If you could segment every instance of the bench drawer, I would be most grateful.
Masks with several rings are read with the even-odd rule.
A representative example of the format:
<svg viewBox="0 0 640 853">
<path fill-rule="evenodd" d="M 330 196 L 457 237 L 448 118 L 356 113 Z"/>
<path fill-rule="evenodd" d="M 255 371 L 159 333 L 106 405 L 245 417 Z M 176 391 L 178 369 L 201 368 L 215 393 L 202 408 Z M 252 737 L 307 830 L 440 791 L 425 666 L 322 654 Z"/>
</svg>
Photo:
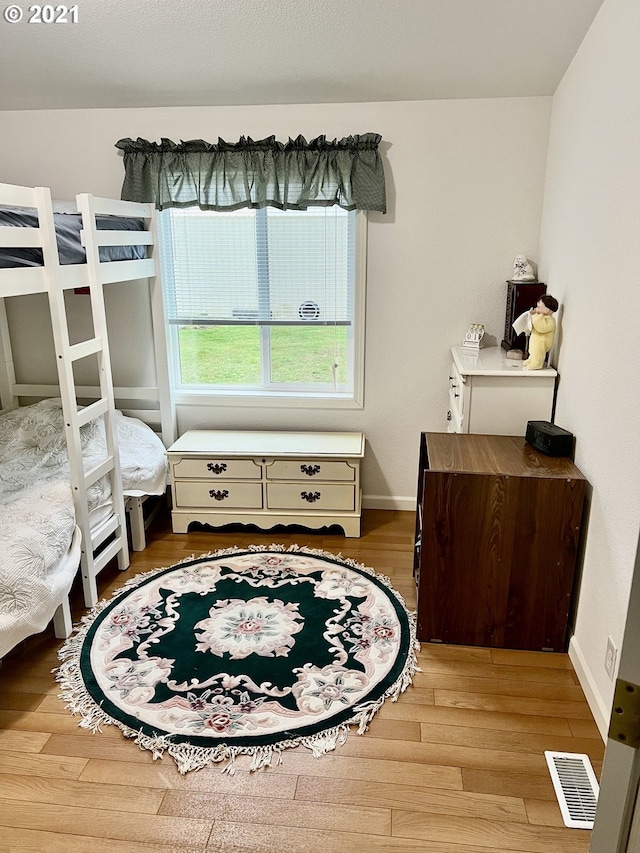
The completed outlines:
<svg viewBox="0 0 640 853">
<path fill-rule="evenodd" d="M 171 462 L 173 478 L 194 479 L 228 479 L 232 480 L 255 479 L 261 479 L 262 469 L 260 464 L 251 459 L 242 459 L 194 458 L 184 457 Z"/>
<path fill-rule="evenodd" d="M 267 483 L 267 509 L 291 509 L 355 511 L 355 485 L 341 484 Z"/>
<path fill-rule="evenodd" d="M 175 481 L 174 486 L 174 503 L 177 508 L 213 508 L 217 509 L 236 508 L 253 508 L 260 509 L 263 505 L 261 483 L 254 483 L 227 481 L 215 484 L 198 481 Z"/>
<path fill-rule="evenodd" d="M 321 480 L 328 481 L 346 481 L 355 482 L 356 467 L 345 461 L 316 459 L 298 460 L 276 460 L 265 468 L 268 480 L 293 480 L 305 482 Z"/>
</svg>

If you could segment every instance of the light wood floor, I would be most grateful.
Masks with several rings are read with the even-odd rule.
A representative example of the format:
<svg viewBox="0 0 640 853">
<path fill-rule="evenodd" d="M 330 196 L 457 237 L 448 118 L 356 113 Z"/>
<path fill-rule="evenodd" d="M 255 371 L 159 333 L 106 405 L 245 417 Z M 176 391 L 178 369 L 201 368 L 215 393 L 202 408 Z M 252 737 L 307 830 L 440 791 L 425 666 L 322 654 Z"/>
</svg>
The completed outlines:
<svg viewBox="0 0 640 853">
<path fill-rule="evenodd" d="M 57 663 L 58 642 L 50 631 L 28 640 L 5 660 L 0 677 L 0 851 L 132 851 L 220 851 L 224 853 L 266 853 L 271 851 L 341 853 L 489 853 L 587 853 L 590 832 L 564 828 L 543 754 L 545 749 L 588 753 L 599 775 L 604 747 L 567 655 L 424 645 L 419 656 L 422 671 L 396 703 L 386 703 L 364 736 L 350 735 L 345 747 L 316 760 L 303 747 L 284 753 L 282 765 L 252 774 L 240 769 L 233 778 L 217 769 L 197 771 L 182 778 L 169 757 L 156 761 L 112 726 L 95 735 L 78 727 L 57 696 L 57 685 L 50 671 Z M 309 534 L 281 535 L 194 533 L 174 536 L 162 519 L 150 532 L 147 551 L 135 554 L 128 573 L 107 568 L 101 577 L 101 593 L 107 596 L 133 573 L 171 564 L 182 558 L 228 546 L 296 542 L 351 557 L 389 576 L 410 607 L 416 607 L 411 567 L 414 517 L 412 513 L 367 511 L 360 540 Z M 83 612 L 76 602 L 74 617 Z"/>
</svg>

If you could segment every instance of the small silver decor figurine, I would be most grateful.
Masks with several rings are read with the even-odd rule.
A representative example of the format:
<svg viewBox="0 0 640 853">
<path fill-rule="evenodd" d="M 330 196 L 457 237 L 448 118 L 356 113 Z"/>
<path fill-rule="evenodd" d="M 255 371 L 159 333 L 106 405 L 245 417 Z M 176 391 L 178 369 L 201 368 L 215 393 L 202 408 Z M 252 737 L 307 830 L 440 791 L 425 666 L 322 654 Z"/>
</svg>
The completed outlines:
<svg viewBox="0 0 640 853">
<path fill-rule="evenodd" d="M 480 349 L 480 343 L 485 333 L 484 325 L 482 324 L 474 323 L 470 325 L 468 330 L 462 343 L 462 347 L 468 350 L 477 351 Z"/>
<path fill-rule="evenodd" d="M 517 255 L 514 260 L 514 266 L 512 278 L 513 281 L 528 282 L 536 281 L 536 275 L 534 274 L 532 266 L 524 255 Z"/>
</svg>

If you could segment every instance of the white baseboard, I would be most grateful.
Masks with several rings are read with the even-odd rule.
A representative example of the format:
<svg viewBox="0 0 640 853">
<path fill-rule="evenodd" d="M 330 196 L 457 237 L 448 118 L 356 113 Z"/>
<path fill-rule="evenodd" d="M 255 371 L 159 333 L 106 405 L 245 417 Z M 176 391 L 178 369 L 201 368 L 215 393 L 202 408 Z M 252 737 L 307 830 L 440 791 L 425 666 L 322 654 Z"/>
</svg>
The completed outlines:
<svg viewBox="0 0 640 853">
<path fill-rule="evenodd" d="M 610 708 L 606 706 L 599 692 L 596 687 L 589 668 L 574 635 L 570 640 L 568 653 L 597 726 L 604 742 L 606 744 L 610 718 Z"/>
<path fill-rule="evenodd" d="M 416 497 L 368 495 L 363 495 L 362 502 L 362 507 L 366 509 L 376 509 L 393 510 L 410 511 L 415 512 L 416 506 Z"/>
</svg>

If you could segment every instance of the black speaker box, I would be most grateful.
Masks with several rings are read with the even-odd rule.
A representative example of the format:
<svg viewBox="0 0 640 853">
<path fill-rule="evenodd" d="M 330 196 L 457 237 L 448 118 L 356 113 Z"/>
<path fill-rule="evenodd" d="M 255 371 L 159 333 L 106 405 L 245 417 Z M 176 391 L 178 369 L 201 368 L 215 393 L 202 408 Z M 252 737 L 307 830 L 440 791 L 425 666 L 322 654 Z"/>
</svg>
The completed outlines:
<svg viewBox="0 0 640 853">
<path fill-rule="evenodd" d="M 544 421 L 528 421 L 525 436 L 527 442 L 544 454 L 557 457 L 572 457 L 574 438 L 572 433 L 559 427 L 552 423 Z"/>
</svg>

